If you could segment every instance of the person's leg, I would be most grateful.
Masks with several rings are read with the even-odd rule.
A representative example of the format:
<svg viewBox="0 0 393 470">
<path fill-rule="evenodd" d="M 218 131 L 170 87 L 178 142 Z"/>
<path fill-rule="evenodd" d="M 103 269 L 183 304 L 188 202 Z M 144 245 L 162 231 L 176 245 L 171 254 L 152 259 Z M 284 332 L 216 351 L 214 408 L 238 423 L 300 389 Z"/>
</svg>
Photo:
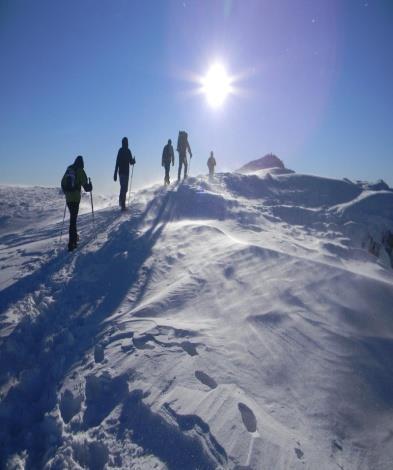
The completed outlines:
<svg viewBox="0 0 393 470">
<path fill-rule="evenodd" d="M 125 209 L 127 189 L 127 185 L 125 183 L 124 178 L 122 182 L 121 191 L 121 208 L 124 209 Z"/>
<path fill-rule="evenodd" d="M 77 245 L 77 219 L 79 208 L 79 203 L 77 202 L 69 202 L 67 204 L 70 214 L 69 238 L 69 241 L 68 246 L 69 250 L 73 250 Z"/>
<path fill-rule="evenodd" d="M 121 175 L 119 176 L 120 182 L 120 188 L 121 186 L 120 195 L 120 205 L 123 210 L 126 208 L 126 195 L 128 191 L 128 183 L 129 179 L 128 175 Z"/>
<path fill-rule="evenodd" d="M 186 155 L 184 158 L 184 178 L 186 178 L 188 174 L 188 163 Z"/>
<path fill-rule="evenodd" d="M 169 176 L 170 168 L 170 163 L 165 163 L 165 180 L 166 184 L 170 185 L 170 174 Z"/>
<path fill-rule="evenodd" d="M 178 180 L 180 180 L 182 167 L 183 163 L 183 161 L 182 157 L 179 156 L 179 163 L 178 176 Z"/>
<path fill-rule="evenodd" d="M 75 226 L 75 238 L 74 242 L 75 248 L 79 240 L 79 236 L 77 230 L 77 219 L 79 211 L 79 208 L 80 202 L 76 202 L 75 204 L 74 202 L 74 208 Z"/>
</svg>

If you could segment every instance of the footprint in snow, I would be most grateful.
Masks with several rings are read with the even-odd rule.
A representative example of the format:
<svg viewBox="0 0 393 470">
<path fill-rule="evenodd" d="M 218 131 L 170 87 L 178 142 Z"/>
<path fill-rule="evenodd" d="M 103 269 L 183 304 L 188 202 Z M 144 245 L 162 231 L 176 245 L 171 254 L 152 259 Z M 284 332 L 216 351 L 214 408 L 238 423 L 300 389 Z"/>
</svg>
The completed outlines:
<svg viewBox="0 0 393 470">
<path fill-rule="evenodd" d="M 207 374 L 202 371 L 198 370 L 196 371 L 195 372 L 195 377 L 203 384 L 208 386 L 209 388 L 214 389 L 217 387 L 217 384 L 215 380 Z"/>
<path fill-rule="evenodd" d="M 333 440 L 332 445 L 334 450 L 337 450 L 342 451 L 343 449 L 342 445 L 340 444 L 335 440 Z"/>
<path fill-rule="evenodd" d="M 227 279 L 232 279 L 234 276 L 235 271 L 233 267 L 234 266 L 229 266 L 224 269 L 224 274 Z"/>
<path fill-rule="evenodd" d="M 241 414 L 244 426 L 245 426 L 248 432 L 252 433 L 256 431 L 257 427 L 257 421 L 255 416 L 253 412 L 248 406 L 243 403 L 239 402 L 238 404 L 238 408 Z"/>
<path fill-rule="evenodd" d="M 95 347 L 94 352 L 94 357 L 95 363 L 102 363 L 104 360 L 105 356 L 104 352 L 104 348 L 101 344 L 97 344 Z"/>
<path fill-rule="evenodd" d="M 151 350 L 155 348 L 154 344 L 150 344 L 150 342 L 154 342 L 155 340 L 153 335 L 147 334 L 148 335 L 134 336 L 133 341 L 133 343 L 136 349 L 146 350 L 147 349 Z"/>
<path fill-rule="evenodd" d="M 304 454 L 304 452 L 299 448 L 294 448 L 295 453 L 297 457 L 297 458 L 301 460 L 303 458 Z"/>
<path fill-rule="evenodd" d="M 198 355 L 197 348 L 198 344 L 197 343 L 193 343 L 189 341 L 184 341 L 180 343 L 180 347 L 188 354 L 191 356 L 193 356 Z"/>
</svg>

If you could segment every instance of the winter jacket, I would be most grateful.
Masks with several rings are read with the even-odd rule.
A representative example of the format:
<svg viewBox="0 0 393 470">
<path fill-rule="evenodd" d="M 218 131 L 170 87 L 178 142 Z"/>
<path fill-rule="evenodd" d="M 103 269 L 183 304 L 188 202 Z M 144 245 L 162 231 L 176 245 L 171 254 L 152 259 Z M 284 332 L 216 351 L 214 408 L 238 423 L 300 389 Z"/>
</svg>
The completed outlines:
<svg viewBox="0 0 393 470">
<path fill-rule="evenodd" d="M 87 176 L 83 168 L 76 168 L 76 180 L 75 185 L 76 189 L 72 191 L 65 192 L 66 200 L 67 203 L 72 202 L 80 202 L 81 198 L 81 187 L 84 187 L 85 191 L 89 190 Z M 73 167 L 75 166 L 71 164 L 69 168 Z M 64 175 L 62 182 L 62 184 L 65 177 Z"/>
<path fill-rule="evenodd" d="M 174 164 L 174 153 L 173 146 L 169 143 L 164 146 L 162 156 L 162 165 L 172 163 L 173 166 Z"/>
<path fill-rule="evenodd" d="M 117 176 L 117 172 L 121 175 L 129 175 L 129 169 L 130 165 L 134 165 L 135 164 L 135 160 L 132 156 L 131 151 L 126 147 L 121 147 L 118 152 L 115 169 L 115 176 Z"/>
</svg>

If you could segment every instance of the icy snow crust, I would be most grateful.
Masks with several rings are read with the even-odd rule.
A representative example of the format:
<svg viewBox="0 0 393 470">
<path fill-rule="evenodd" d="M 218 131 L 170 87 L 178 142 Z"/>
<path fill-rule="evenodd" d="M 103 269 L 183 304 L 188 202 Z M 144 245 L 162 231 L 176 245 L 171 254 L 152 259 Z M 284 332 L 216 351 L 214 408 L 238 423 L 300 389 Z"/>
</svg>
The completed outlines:
<svg viewBox="0 0 393 470">
<path fill-rule="evenodd" d="M 93 237 L 89 199 L 85 198 L 79 220 L 80 248 L 70 255 L 59 240 L 64 201 L 57 189 L 0 187 L 1 214 L 0 237 L 0 468 L 5 468 L 266 469 L 387 469 L 393 465 L 393 274 L 388 253 L 378 258 L 367 251 L 367 240 L 393 228 L 393 191 L 374 191 L 350 182 L 296 174 L 261 171 L 252 175 L 220 174 L 211 182 L 203 176 L 166 189 L 156 186 L 133 195 L 131 210 L 123 215 L 101 198 L 102 208 L 96 212 L 97 239 Z"/>
</svg>

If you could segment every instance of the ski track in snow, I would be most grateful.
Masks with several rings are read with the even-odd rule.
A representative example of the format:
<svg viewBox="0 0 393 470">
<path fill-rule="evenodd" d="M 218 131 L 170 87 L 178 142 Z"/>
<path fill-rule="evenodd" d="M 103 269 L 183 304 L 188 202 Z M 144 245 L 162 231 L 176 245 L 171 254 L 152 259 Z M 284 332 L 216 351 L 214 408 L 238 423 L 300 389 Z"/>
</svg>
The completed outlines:
<svg viewBox="0 0 393 470">
<path fill-rule="evenodd" d="M 393 365 L 393 278 L 389 248 L 383 245 L 383 234 L 393 230 L 393 192 L 344 181 L 287 173 L 281 170 L 251 174 L 220 174 L 212 181 L 200 176 L 166 188 L 156 186 L 140 191 L 133 197 L 131 211 L 121 214 L 108 198 L 97 198 L 95 239 L 87 199 L 83 199 L 77 225 L 82 239 L 76 253 L 65 253 L 68 218 L 59 244 L 64 200 L 57 189 L 0 187 L 0 296 L 0 468 L 99 468 L 238 469 L 306 468 L 385 469 L 393 464 Z M 370 241 L 378 246 L 378 258 L 369 252 Z"/>
</svg>

